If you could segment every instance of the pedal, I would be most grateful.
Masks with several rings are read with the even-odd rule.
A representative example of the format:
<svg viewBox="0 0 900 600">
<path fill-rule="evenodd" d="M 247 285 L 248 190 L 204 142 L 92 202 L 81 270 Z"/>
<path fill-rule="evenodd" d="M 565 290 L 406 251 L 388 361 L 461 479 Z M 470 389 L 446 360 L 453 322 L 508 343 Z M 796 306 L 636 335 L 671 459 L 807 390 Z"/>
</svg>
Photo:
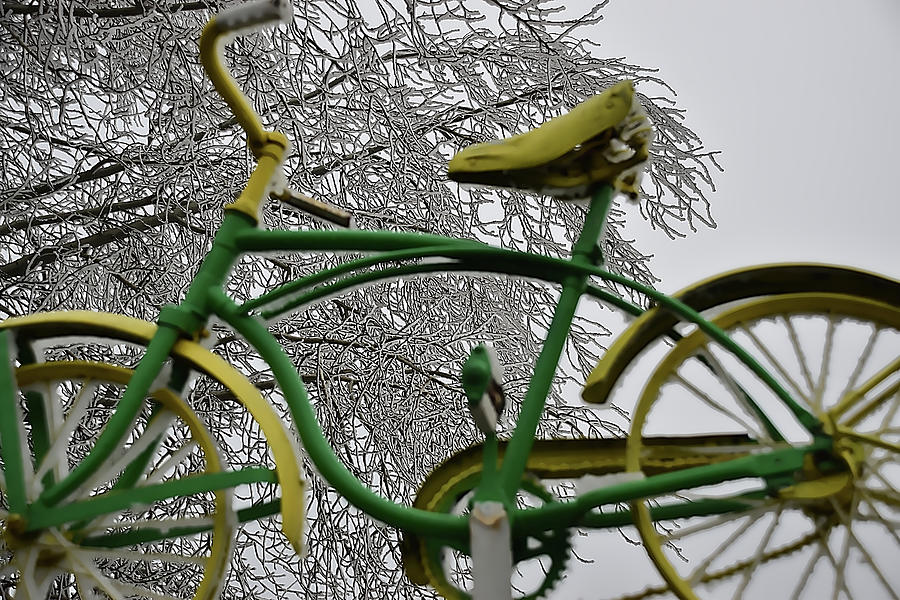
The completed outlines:
<svg viewBox="0 0 900 600">
<path fill-rule="evenodd" d="M 502 383 L 503 370 L 492 347 L 480 343 L 470 354 L 462 369 L 462 385 L 468 400 L 468 407 L 478 428 L 486 435 L 492 435 L 496 433 L 498 423 L 506 404 Z"/>
</svg>

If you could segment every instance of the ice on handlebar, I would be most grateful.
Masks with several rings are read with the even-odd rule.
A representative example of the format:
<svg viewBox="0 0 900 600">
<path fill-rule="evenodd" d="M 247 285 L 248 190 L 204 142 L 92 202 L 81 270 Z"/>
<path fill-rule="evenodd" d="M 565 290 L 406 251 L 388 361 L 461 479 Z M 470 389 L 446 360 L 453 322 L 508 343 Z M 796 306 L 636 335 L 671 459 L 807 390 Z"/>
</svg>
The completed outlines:
<svg viewBox="0 0 900 600">
<path fill-rule="evenodd" d="M 259 0 L 231 7 L 216 15 L 215 20 L 220 29 L 224 31 L 235 32 L 251 29 L 255 29 L 259 27 L 280 22 L 288 23 L 292 16 L 292 7 L 289 0 Z"/>
</svg>

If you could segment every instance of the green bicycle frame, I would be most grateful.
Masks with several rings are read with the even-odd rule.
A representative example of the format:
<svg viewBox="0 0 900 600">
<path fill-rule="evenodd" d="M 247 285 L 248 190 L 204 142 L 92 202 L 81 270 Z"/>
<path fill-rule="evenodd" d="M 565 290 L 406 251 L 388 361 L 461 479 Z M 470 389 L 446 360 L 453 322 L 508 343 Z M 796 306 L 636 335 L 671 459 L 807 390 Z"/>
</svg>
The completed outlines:
<svg viewBox="0 0 900 600">
<path fill-rule="evenodd" d="M 307 392 L 291 360 L 265 326 L 264 321 L 308 303 L 359 285 L 410 274 L 462 271 L 496 272 L 526 277 L 561 285 L 561 292 L 514 431 L 497 474 L 500 485 L 490 486 L 508 507 L 514 534 L 533 533 L 562 525 L 603 527 L 629 520 L 627 515 L 592 512 L 598 506 L 746 477 L 779 478 L 800 469 L 805 453 L 821 443 L 818 439 L 808 448 L 790 448 L 655 476 L 584 493 L 574 500 L 522 510 L 510 506 L 522 479 L 544 405 L 579 299 L 586 294 L 637 316 L 643 310 L 590 282 L 594 277 L 638 291 L 698 327 L 741 360 L 773 390 L 811 432 L 819 432 L 820 425 L 758 363 L 723 332 L 686 305 L 655 290 L 601 268 L 603 258 L 597 243 L 613 196 L 612 187 L 602 187 L 593 198 L 580 235 L 569 260 L 513 251 L 477 242 L 430 235 L 377 231 L 272 231 L 259 229 L 253 220 L 235 211 L 229 211 L 182 304 L 164 308 L 159 317 L 159 328 L 137 368 L 116 411 L 88 456 L 65 478 L 44 489 L 38 501 L 25 510 L 28 530 L 91 518 L 139 502 L 228 487 L 252 481 L 274 481 L 272 472 L 256 467 L 223 473 L 202 475 L 145 488 L 113 490 L 104 501 L 65 503 L 66 497 L 93 473 L 120 443 L 178 338 L 198 333 L 212 315 L 221 319 L 243 336 L 272 368 L 305 448 L 319 473 L 356 507 L 382 522 L 415 534 L 437 537 L 464 549 L 469 530 L 465 517 L 429 512 L 397 504 L 373 492 L 348 471 L 334 453 L 317 422 Z M 222 288 L 240 255 L 278 251 L 356 251 L 377 253 L 283 285 L 240 306 L 227 297 Z M 727 512 L 744 505 L 738 499 L 669 507 L 667 516 Z M 243 510 L 239 516 L 244 521 L 279 511 L 278 501 Z M 98 545 L 134 543 L 136 533 L 117 540 L 97 540 Z M 427 258 L 447 260 L 395 265 L 400 260 Z M 15 464 L 6 454 L 9 444 L 2 444 L 7 466 Z M 7 479 L 12 504 L 15 482 Z"/>
</svg>

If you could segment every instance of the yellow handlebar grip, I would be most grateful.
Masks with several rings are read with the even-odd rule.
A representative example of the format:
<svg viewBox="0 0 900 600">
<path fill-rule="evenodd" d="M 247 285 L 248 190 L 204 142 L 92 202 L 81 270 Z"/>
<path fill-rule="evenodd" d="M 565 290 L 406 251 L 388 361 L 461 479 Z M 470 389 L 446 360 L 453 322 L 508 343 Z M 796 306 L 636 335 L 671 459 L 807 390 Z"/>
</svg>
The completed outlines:
<svg viewBox="0 0 900 600">
<path fill-rule="evenodd" d="M 200 37 L 200 57 L 202 66 L 216 89 L 231 109 L 237 120 L 248 136 L 248 144 L 255 157 L 259 159 L 262 148 L 269 140 L 258 115 L 231 75 L 224 66 L 222 49 L 228 34 L 250 30 L 270 24 L 290 21 L 291 4 L 286 0 L 259 0 L 230 8 L 210 19 Z"/>
<path fill-rule="evenodd" d="M 247 134 L 249 148 L 259 162 L 244 191 L 236 201 L 226 206 L 226 210 L 241 212 L 258 222 L 259 208 L 266 197 L 270 182 L 279 176 L 279 169 L 290 143 L 280 132 L 265 131 L 260 118 L 245 95 L 224 65 L 222 49 L 229 34 L 289 20 L 290 14 L 290 4 L 285 0 L 258 0 L 228 9 L 210 19 L 204 28 L 199 41 L 201 64 L 216 90 L 229 106 L 239 124 Z"/>
</svg>

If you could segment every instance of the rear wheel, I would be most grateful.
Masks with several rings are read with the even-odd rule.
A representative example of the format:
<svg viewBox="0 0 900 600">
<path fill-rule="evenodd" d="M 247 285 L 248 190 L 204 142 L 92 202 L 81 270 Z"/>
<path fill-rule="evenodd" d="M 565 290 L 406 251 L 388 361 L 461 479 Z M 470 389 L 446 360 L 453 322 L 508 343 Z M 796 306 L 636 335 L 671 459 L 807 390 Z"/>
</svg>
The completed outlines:
<svg viewBox="0 0 900 600">
<path fill-rule="evenodd" d="M 752 356 L 807 410 L 822 422 L 833 441 L 831 451 L 810 459 L 792 486 L 768 493 L 760 480 L 744 480 L 637 502 L 632 509 L 645 546 L 670 588 L 682 600 L 732 598 L 899 598 L 900 580 L 895 564 L 900 557 L 900 331 L 900 309 L 889 304 L 853 296 L 821 293 L 783 295 L 747 302 L 720 314 L 713 321 Z M 698 330 L 679 341 L 657 367 L 644 390 L 634 414 L 626 455 L 628 471 L 640 470 L 648 452 L 643 440 L 658 434 L 691 435 L 712 431 L 746 434 L 759 443 L 762 450 L 809 443 L 812 438 L 770 390 L 740 362 Z M 650 510 L 658 506 L 709 498 L 743 498 L 749 508 L 743 512 L 653 522 Z"/>
</svg>

